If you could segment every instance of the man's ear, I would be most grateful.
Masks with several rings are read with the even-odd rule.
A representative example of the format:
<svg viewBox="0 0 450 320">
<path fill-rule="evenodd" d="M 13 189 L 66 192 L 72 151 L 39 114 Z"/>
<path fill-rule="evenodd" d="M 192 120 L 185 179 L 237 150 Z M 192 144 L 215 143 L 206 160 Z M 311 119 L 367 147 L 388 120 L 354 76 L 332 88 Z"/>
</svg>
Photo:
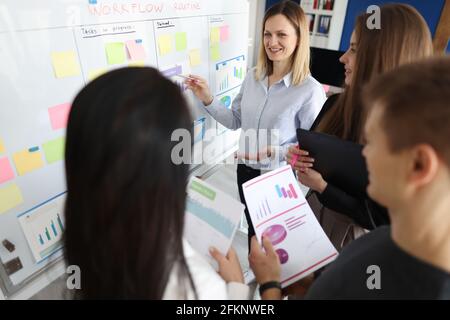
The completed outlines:
<svg viewBox="0 0 450 320">
<path fill-rule="evenodd" d="M 409 177 L 410 182 L 414 183 L 416 186 L 420 187 L 430 183 L 434 178 L 438 172 L 439 162 L 439 158 L 434 148 L 427 144 L 420 144 L 415 146 L 411 152 L 413 159 L 413 165 Z"/>
</svg>

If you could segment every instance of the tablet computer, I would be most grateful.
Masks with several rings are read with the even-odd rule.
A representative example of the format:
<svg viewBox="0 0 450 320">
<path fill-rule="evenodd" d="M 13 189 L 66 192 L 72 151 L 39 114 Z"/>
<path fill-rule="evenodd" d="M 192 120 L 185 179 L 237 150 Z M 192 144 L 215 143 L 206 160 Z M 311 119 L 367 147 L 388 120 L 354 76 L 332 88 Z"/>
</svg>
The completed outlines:
<svg viewBox="0 0 450 320">
<path fill-rule="evenodd" d="M 315 170 L 322 174 L 323 178 L 328 182 L 356 197 L 367 196 L 366 190 L 368 183 L 368 175 L 366 163 L 362 153 L 362 145 L 340 139 L 334 136 L 322 133 L 301 129 L 297 129 L 297 137 L 300 149 L 308 151 L 311 157 L 315 159 L 313 166 Z"/>
</svg>

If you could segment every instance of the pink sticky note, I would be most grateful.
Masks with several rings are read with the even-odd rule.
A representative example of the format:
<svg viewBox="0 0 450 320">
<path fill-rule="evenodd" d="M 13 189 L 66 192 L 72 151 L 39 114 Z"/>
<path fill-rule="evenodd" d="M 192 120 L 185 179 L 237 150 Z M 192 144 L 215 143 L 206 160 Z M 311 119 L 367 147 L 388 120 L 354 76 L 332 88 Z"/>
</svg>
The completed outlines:
<svg viewBox="0 0 450 320">
<path fill-rule="evenodd" d="M 138 60 L 143 60 L 147 57 L 146 56 L 145 50 L 142 44 L 142 40 L 130 40 L 126 42 L 126 45 L 130 59 L 131 60 L 133 61 Z"/>
<path fill-rule="evenodd" d="M 328 93 L 329 89 L 330 91 L 330 86 L 328 85 L 323 84 L 323 87 L 326 93 Z"/>
<path fill-rule="evenodd" d="M 220 28 L 220 38 L 221 42 L 224 42 L 228 40 L 229 38 L 229 26 L 224 26 Z"/>
<path fill-rule="evenodd" d="M 0 184 L 10 180 L 14 178 L 14 173 L 9 161 L 7 157 L 3 157 L 5 158 L 0 158 Z"/>
<path fill-rule="evenodd" d="M 70 103 L 66 103 L 59 105 L 55 106 L 48 109 L 51 125 L 53 130 L 57 130 L 59 129 L 66 128 L 67 126 L 68 116 L 70 111 L 71 105 Z"/>
</svg>

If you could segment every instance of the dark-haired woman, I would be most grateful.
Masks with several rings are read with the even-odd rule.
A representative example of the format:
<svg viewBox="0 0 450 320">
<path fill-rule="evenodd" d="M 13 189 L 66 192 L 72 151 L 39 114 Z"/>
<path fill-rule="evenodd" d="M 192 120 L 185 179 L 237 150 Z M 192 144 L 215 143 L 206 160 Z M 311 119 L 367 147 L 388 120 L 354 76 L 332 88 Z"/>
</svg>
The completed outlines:
<svg viewBox="0 0 450 320">
<path fill-rule="evenodd" d="M 363 143 L 364 139 L 362 131 L 365 121 L 365 117 L 361 103 L 361 88 L 371 80 L 379 75 L 394 69 L 402 65 L 420 60 L 431 56 L 433 52 L 431 34 L 425 21 L 418 11 L 411 6 L 403 4 L 389 4 L 381 7 L 381 29 L 369 29 L 366 23 L 370 14 L 362 14 L 357 18 L 349 49 L 339 60 L 345 65 L 345 83 L 346 87 L 344 93 L 332 96 L 328 99 L 312 126 L 311 130 L 333 135 L 343 139 L 358 143 Z M 307 150 L 299 150 L 293 147 L 289 149 L 287 157 L 290 162 L 296 153 L 299 157 L 294 167 L 297 171 L 299 181 L 313 191 L 309 200 L 324 229 L 338 250 L 355 238 L 364 233 L 361 227 L 365 229 L 373 229 L 378 226 L 390 223 L 386 210 L 369 199 L 357 198 L 353 196 L 346 190 L 331 184 L 324 180 L 320 172 L 314 169 L 314 159 L 308 156 Z"/>
<path fill-rule="evenodd" d="M 74 100 L 68 123 L 65 160 L 68 192 L 65 208 L 66 228 L 64 237 L 65 245 L 65 257 L 68 264 L 80 266 L 82 289 L 76 292 L 76 297 L 82 299 L 224 299 L 233 298 L 246 299 L 249 288 L 243 284 L 242 273 L 236 255 L 232 249 L 219 263 L 222 279 L 208 263 L 183 240 L 183 235 L 186 189 L 188 177 L 188 164 L 175 165 L 171 158 L 171 150 L 177 142 L 171 140 L 172 132 L 177 129 L 191 130 L 192 121 L 185 101 L 178 87 L 152 68 L 127 68 L 113 71 L 100 77 L 87 85 Z M 222 273 L 223 266 L 227 266 L 227 273 Z"/>
</svg>

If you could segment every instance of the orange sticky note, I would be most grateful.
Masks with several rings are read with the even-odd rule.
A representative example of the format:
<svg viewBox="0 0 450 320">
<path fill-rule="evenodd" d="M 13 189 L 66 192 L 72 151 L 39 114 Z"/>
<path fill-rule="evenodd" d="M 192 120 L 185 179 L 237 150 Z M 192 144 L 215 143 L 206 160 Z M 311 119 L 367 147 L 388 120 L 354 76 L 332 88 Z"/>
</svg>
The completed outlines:
<svg viewBox="0 0 450 320">
<path fill-rule="evenodd" d="M 39 147 L 34 147 L 29 149 L 23 150 L 14 154 L 13 158 L 17 171 L 17 173 L 21 176 L 28 173 L 40 168 L 44 166 L 44 162 Z"/>
<path fill-rule="evenodd" d="M 7 157 L 3 157 L 5 158 L 0 158 L 0 184 L 1 184 L 14 178 L 14 173 L 9 160 Z"/>
<path fill-rule="evenodd" d="M 199 49 L 194 49 L 189 52 L 190 66 L 193 67 L 201 64 L 201 54 Z"/>
<path fill-rule="evenodd" d="M 70 111 L 71 105 L 72 104 L 67 103 L 59 105 L 49 108 L 48 111 L 52 128 L 54 130 L 62 129 L 67 127 L 68 116 Z"/>
<path fill-rule="evenodd" d="M 5 149 L 4 144 L 1 138 L 0 139 L 0 154 L 5 153 L 6 150 Z"/>
</svg>

